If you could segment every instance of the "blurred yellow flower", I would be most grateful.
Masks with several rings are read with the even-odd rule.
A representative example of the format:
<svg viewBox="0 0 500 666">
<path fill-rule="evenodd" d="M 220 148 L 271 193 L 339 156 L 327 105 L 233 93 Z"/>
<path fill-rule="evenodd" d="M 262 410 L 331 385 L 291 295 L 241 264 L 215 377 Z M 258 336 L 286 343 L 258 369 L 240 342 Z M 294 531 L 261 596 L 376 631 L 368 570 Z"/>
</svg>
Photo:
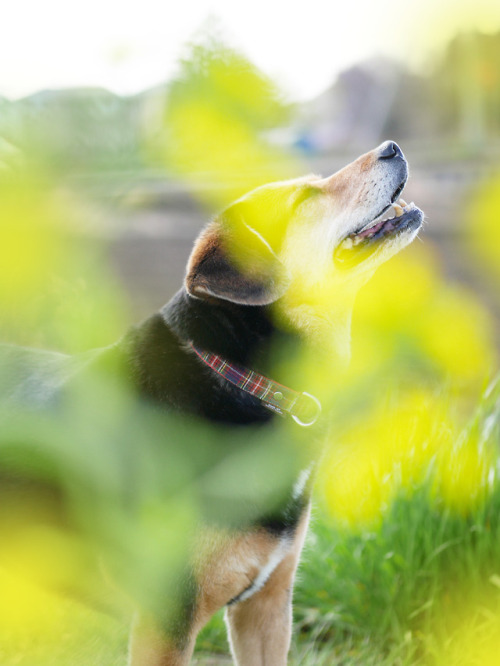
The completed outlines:
<svg viewBox="0 0 500 666">
<path fill-rule="evenodd" d="M 410 489 L 423 480 L 432 461 L 442 445 L 450 440 L 452 428 L 446 413 L 446 403 L 430 393 L 414 390 L 400 396 L 391 406 L 380 400 L 371 411 L 363 415 L 338 442 L 333 441 L 320 473 L 320 485 L 330 514 L 339 521 L 354 527 L 362 527 L 378 522 L 397 492 L 403 488 Z"/>
<path fill-rule="evenodd" d="M 357 376 L 362 376 L 369 370 L 377 369 L 393 377 L 413 377 L 416 370 L 422 376 L 447 381 L 473 392 L 484 389 L 485 384 L 494 372 L 496 357 L 493 321 L 488 312 L 467 289 L 444 280 L 437 267 L 435 253 L 430 248 L 415 245 L 383 266 L 360 294 L 356 306 L 353 328 L 352 372 Z"/>
</svg>

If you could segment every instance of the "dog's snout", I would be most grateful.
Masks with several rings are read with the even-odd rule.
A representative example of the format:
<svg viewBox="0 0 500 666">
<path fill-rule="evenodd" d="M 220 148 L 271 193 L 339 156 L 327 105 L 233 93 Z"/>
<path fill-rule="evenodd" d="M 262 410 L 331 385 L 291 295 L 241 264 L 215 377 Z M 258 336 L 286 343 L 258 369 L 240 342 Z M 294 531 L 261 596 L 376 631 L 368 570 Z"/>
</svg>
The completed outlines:
<svg viewBox="0 0 500 666">
<path fill-rule="evenodd" d="M 378 155 L 378 159 L 384 160 L 387 159 L 392 159 L 396 157 L 403 157 L 403 154 L 398 144 L 392 141 L 387 141 L 380 146 Z"/>
</svg>

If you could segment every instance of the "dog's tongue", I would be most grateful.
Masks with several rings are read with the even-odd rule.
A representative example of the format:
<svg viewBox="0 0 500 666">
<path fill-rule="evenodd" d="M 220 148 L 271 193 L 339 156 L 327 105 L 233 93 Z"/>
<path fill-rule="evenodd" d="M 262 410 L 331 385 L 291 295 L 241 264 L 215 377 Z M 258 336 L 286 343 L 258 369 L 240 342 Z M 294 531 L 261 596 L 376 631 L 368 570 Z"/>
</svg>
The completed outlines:
<svg viewBox="0 0 500 666">
<path fill-rule="evenodd" d="M 393 223 L 405 213 L 405 207 L 409 205 L 402 199 L 399 199 L 399 201 L 391 206 L 381 221 L 355 234 L 351 234 L 351 238 L 355 237 L 359 239 L 370 238 L 383 228 L 386 226 L 389 231 L 393 227 Z"/>
<path fill-rule="evenodd" d="M 373 235 L 379 231 L 384 226 L 387 221 L 388 220 L 384 220 L 369 228 L 355 235 L 359 236 L 357 237 L 364 238 L 369 237 Z"/>
</svg>

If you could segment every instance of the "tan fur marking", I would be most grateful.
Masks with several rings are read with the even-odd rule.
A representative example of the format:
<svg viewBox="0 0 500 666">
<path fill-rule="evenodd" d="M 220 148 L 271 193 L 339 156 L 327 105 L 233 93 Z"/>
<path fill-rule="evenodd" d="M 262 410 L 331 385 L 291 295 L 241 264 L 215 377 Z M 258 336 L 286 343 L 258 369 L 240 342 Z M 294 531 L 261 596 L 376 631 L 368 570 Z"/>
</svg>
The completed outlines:
<svg viewBox="0 0 500 666">
<path fill-rule="evenodd" d="M 194 246 L 187 265 L 186 274 L 186 287 L 188 291 L 192 291 L 197 274 L 198 269 L 201 263 L 209 256 L 215 253 L 221 242 L 221 231 L 219 226 L 215 223 L 211 223 L 201 233 Z"/>
<path fill-rule="evenodd" d="M 244 591 L 257 576 L 260 570 L 268 560 L 279 540 L 263 530 L 259 530 L 226 540 L 215 549 L 210 558 L 206 559 L 200 572 L 197 577 L 201 591 L 195 622 L 200 627 L 204 625 L 211 615 L 224 606 L 232 599 Z"/>
<path fill-rule="evenodd" d="M 300 520 L 290 551 L 276 568 L 263 588 L 247 600 L 228 608 L 226 616 L 229 631 L 231 647 L 237 666 L 286 666 L 291 637 L 292 617 L 292 591 L 294 578 L 306 534 L 309 518 L 309 508 Z"/>
</svg>

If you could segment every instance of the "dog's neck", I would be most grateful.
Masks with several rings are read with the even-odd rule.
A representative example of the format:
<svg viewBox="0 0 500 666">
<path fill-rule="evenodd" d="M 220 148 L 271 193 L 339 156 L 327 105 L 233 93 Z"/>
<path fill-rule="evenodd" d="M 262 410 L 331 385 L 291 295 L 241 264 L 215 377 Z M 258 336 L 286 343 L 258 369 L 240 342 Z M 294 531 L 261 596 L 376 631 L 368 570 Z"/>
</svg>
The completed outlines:
<svg viewBox="0 0 500 666">
<path fill-rule="evenodd" d="M 281 336 L 283 344 L 291 344 L 294 336 L 276 328 L 273 322 L 268 308 L 261 306 L 247 306 L 216 300 L 209 302 L 189 295 L 182 288 L 168 304 L 162 308 L 161 314 L 165 322 L 182 342 L 193 342 L 199 347 L 223 357 L 229 361 L 242 365 L 250 366 L 264 362 L 264 356 L 269 352 L 269 345 L 275 343 L 277 338 Z"/>
<path fill-rule="evenodd" d="M 352 305 L 336 309 L 327 316 L 321 317 L 316 310 L 309 310 L 306 305 L 303 312 L 293 311 L 299 320 L 296 327 L 294 321 L 281 316 L 277 306 L 245 306 L 222 301 L 207 301 L 189 296 L 182 288 L 162 310 L 161 314 L 166 324 L 182 342 L 192 342 L 206 351 L 217 354 L 226 360 L 271 377 L 273 380 L 298 390 L 315 394 L 320 390 L 318 386 L 318 369 L 325 371 L 332 382 L 347 366 L 349 358 L 351 317 Z M 309 330 L 304 330 L 304 321 L 309 326 Z"/>
<path fill-rule="evenodd" d="M 321 309 L 313 302 L 291 308 L 288 303 L 265 306 L 245 306 L 215 299 L 210 301 L 194 298 L 181 289 L 161 310 L 161 314 L 167 324 L 181 340 L 194 342 L 199 346 L 243 365 L 259 362 L 271 343 L 274 354 L 279 353 L 277 346 L 298 350 L 308 349 L 308 355 L 316 354 L 321 363 L 327 356 L 333 366 L 344 367 L 348 364 L 350 356 L 351 322 L 354 296 L 336 303 L 327 309 Z M 286 307 L 287 313 L 283 314 Z"/>
</svg>

